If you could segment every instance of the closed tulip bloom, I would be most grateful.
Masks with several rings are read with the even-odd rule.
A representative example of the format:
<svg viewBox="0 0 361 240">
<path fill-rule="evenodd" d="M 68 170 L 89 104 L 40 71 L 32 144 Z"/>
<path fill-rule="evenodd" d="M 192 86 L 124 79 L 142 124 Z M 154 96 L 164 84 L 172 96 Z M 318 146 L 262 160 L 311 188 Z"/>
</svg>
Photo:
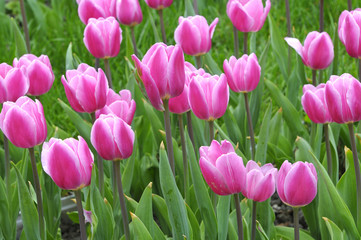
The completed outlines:
<svg viewBox="0 0 361 240">
<path fill-rule="evenodd" d="M 117 18 L 121 24 L 130 26 L 134 26 L 142 22 L 143 18 L 143 17 L 139 2 L 138 0 L 118 0 L 116 4 L 116 14 Z"/>
<path fill-rule="evenodd" d="M 106 103 L 108 90 L 108 82 L 104 72 L 100 68 L 96 72 L 95 68 L 91 67 L 83 63 L 78 66 L 77 70 L 68 70 L 66 73 L 66 80 L 64 76 L 62 76 L 61 80 L 64 86 L 65 92 L 69 102 L 71 106 L 75 111 L 80 112 L 84 112 L 91 113 L 104 107 Z"/>
<path fill-rule="evenodd" d="M 189 85 L 189 98 L 188 98 L 190 106 L 194 114 L 199 118 L 203 120 L 212 121 L 219 118 L 223 116 L 227 108 L 229 99 L 229 88 L 228 88 L 226 76 L 223 73 L 220 77 L 216 75 L 211 75 L 200 69 L 199 73 L 193 76 Z"/>
<path fill-rule="evenodd" d="M 218 17 L 209 26 L 206 19 L 203 16 L 197 15 L 195 16 L 190 16 L 186 18 L 182 17 L 179 18 L 179 24 L 175 31 L 174 36 L 176 43 L 181 46 L 183 50 L 186 54 L 194 56 L 198 56 L 203 55 L 210 51 L 212 44 L 211 40 L 216 26 L 218 22 Z"/>
<path fill-rule="evenodd" d="M 43 144 L 41 159 L 42 166 L 45 172 L 52 178 L 56 185 L 63 189 L 70 190 L 78 190 L 91 184 L 91 175 L 94 159 L 93 161 L 93 156 L 85 140 L 80 135 L 77 140 L 73 138 L 69 138 L 64 140 L 53 138 Z"/>
<path fill-rule="evenodd" d="M 246 170 L 243 163 L 243 159 L 236 154 L 233 147 L 231 143 L 226 140 L 222 141 L 220 145 L 218 141 L 213 140 L 210 146 L 204 146 L 200 147 L 200 159 L 199 163 L 201 171 L 207 183 L 214 192 L 219 195 L 227 195 L 242 192 L 245 190 Z"/>
<path fill-rule="evenodd" d="M 115 12 L 116 10 L 115 5 L 117 0 L 82 0 L 78 1 L 78 13 L 79 17 L 84 24 L 87 24 L 89 19 L 92 18 L 106 18 L 112 16 L 116 17 L 115 16 Z"/>
<path fill-rule="evenodd" d="M 2 110 L 0 114 L 0 127 L 3 132 L 8 139 L 16 146 L 22 148 L 31 148 L 44 142 L 47 136 L 47 127 L 42 104 L 37 100 L 34 101 L 26 96 L 24 96 L 19 98 L 16 102 L 4 102 Z"/>
<path fill-rule="evenodd" d="M 323 84 L 320 84 L 316 87 L 310 84 L 304 85 L 303 90 L 303 95 L 301 99 L 301 102 L 304 110 L 311 120 L 316 123 L 323 123 L 321 124 L 333 122 L 332 121 L 332 119 L 329 113 L 325 97 L 325 88 L 326 84 L 321 83 Z"/>
<path fill-rule="evenodd" d="M 277 191 L 280 198 L 284 203 L 293 207 L 302 207 L 312 202 L 315 197 L 317 193 L 317 173 L 313 164 L 306 162 L 297 162 L 293 164 L 290 163 L 286 160 L 282 165 L 278 173 L 277 178 Z"/>
<path fill-rule="evenodd" d="M 121 160 L 130 157 L 133 151 L 134 137 L 134 133 L 130 126 L 124 121 L 120 118 L 112 114 L 107 115 L 101 115 L 95 122 L 92 128 L 91 133 L 91 142 L 94 147 L 101 157 L 106 160 Z"/>
<path fill-rule="evenodd" d="M 326 84 L 325 93 L 328 110 L 334 122 L 341 123 L 347 123 L 356 122 L 361 120 L 361 104 L 360 100 L 361 92 L 361 83 L 357 80 L 351 75 L 346 73 L 339 76 L 332 75 L 330 79 Z"/>
<path fill-rule="evenodd" d="M 275 186 L 277 171 L 278 170 L 271 165 L 273 164 L 266 164 L 260 167 L 255 161 L 251 160 L 247 162 L 246 169 L 247 173 L 246 180 L 246 190 L 242 193 L 245 197 L 254 201 L 261 202 L 265 201 L 272 196 L 275 191 Z"/>
<path fill-rule="evenodd" d="M 253 53 L 249 55 L 249 56 L 245 54 L 237 60 L 233 55 L 228 62 L 228 60 L 224 60 L 223 66 L 225 74 L 227 78 L 228 84 L 232 91 L 237 92 L 250 92 L 254 90 L 257 86 L 259 82 L 261 74 L 261 68 L 258 62 L 256 55 Z"/>
<path fill-rule="evenodd" d="M 360 44 L 361 36 L 361 9 L 358 8 L 350 12 L 346 10 L 342 12 L 339 18 L 338 25 L 338 34 L 341 41 L 345 46 L 348 54 L 352 57 L 357 58 L 361 58 L 361 42 Z"/>
<path fill-rule="evenodd" d="M 304 42 L 304 47 L 298 39 L 286 37 L 285 39 L 289 46 L 295 49 L 296 51 L 301 57 L 304 64 L 312 69 L 318 70 L 327 68 L 333 60 L 334 56 L 334 49 L 332 41 L 328 33 L 324 32 L 320 33 L 316 31 L 313 31 L 308 34 Z"/>
<path fill-rule="evenodd" d="M 160 10 L 161 9 L 169 7 L 173 2 L 173 0 L 145 0 L 146 4 L 150 7 L 154 9 Z"/>
<path fill-rule="evenodd" d="M 229 0 L 227 4 L 227 14 L 230 19 L 232 23 L 239 31 L 244 32 L 256 32 L 260 30 L 264 24 L 266 18 L 270 10 L 271 6 L 271 1 L 267 0 L 265 8 L 263 6 L 262 0 Z"/>
<path fill-rule="evenodd" d="M 24 96 L 27 92 L 29 88 L 29 81 L 25 74 L 26 70 L 24 67 L 22 68 L 13 67 L 5 63 L 1 63 L 0 66 L 0 103 L 5 103 L 3 102 L 10 101 L 15 102 L 19 97 Z"/>
<path fill-rule="evenodd" d="M 49 58 L 45 55 L 41 55 L 40 57 L 36 57 L 35 55 L 31 54 L 24 54 L 19 60 L 15 58 L 13 62 L 14 67 L 20 68 L 23 66 L 25 67 L 29 82 L 30 85 L 28 90 L 28 94 L 35 96 L 39 96 L 48 92 L 52 86 L 54 81 L 54 76 Z"/>
<path fill-rule="evenodd" d="M 148 98 L 152 105 L 159 111 L 163 111 L 164 109 L 162 100 L 167 100 L 173 97 L 179 96 L 183 91 L 185 83 L 185 76 L 184 57 L 182 49 L 178 46 L 168 46 L 163 43 L 156 43 L 148 50 L 142 61 L 139 60 L 136 55 L 132 55 L 139 79 L 137 78 L 138 83 L 144 87 L 146 93 L 143 92 Z"/>
<path fill-rule="evenodd" d="M 108 92 L 107 96 L 106 105 L 95 113 L 97 118 L 102 114 L 113 114 L 119 117 L 124 120 L 127 124 L 131 125 L 135 112 L 136 108 L 136 104 L 134 100 L 132 99 L 131 92 L 128 90 L 122 90 L 117 94 L 111 89 L 109 89 Z"/>
<path fill-rule="evenodd" d="M 94 57 L 99 58 L 107 58 L 116 57 L 120 50 L 120 46 L 122 39 L 122 31 L 117 20 L 113 17 L 107 17 L 109 18 L 90 19 L 84 31 L 84 36 L 83 40 L 85 45 L 88 50 Z"/>
</svg>

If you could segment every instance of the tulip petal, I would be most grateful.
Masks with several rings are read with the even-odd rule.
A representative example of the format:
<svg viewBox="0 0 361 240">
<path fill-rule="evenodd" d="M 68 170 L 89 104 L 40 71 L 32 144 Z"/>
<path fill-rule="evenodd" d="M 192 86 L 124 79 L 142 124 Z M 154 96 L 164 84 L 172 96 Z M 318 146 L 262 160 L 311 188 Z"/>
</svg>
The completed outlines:
<svg viewBox="0 0 361 240">
<path fill-rule="evenodd" d="M 304 58 L 302 52 L 302 45 L 300 41 L 296 38 L 284 37 L 286 38 L 284 38 L 288 45 L 294 49 L 295 49 L 297 53 L 301 56 L 302 60 Z"/>
<path fill-rule="evenodd" d="M 317 38 L 313 40 L 309 48 L 308 53 L 308 61 L 311 68 L 316 69 L 322 69 L 327 68 L 332 61 L 334 57 L 333 45 L 331 39 L 327 33 L 321 33 Z"/>
<path fill-rule="evenodd" d="M 352 57 L 358 58 L 359 45 L 360 33 L 360 28 L 357 24 L 354 18 L 349 14 L 347 16 L 346 14 L 342 27 L 344 29 L 343 34 L 344 44 L 346 48 L 347 53 Z"/>
<path fill-rule="evenodd" d="M 229 91 L 227 83 L 227 80 L 224 74 L 222 74 L 218 81 L 213 89 L 212 96 L 212 100 L 213 116 L 216 120 L 217 119 L 223 116 L 226 111 L 228 105 L 229 97 Z"/>
<path fill-rule="evenodd" d="M 204 120 L 208 120 L 210 116 L 209 115 L 208 107 L 205 94 L 199 82 L 195 79 L 192 79 L 189 85 L 189 94 L 188 98 L 190 106 L 194 114 L 199 118 Z"/>
<path fill-rule="evenodd" d="M 102 121 L 96 120 L 92 128 L 91 133 L 91 142 L 94 147 L 102 158 L 106 160 L 114 160 L 115 154 L 115 149 L 112 130 L 109 125 Z"/>
<path fill-rule="evenodd" d="M 120 119 L 117 119 L 114 125 L 114 138 L 119 150 L 120 150 L 123 159 L 129 158 L 132 154 L 133 150 L 134 138 L 134 133 L 130 126 L 124 122 L 124 121 L 119 118 Z"/>
<path fill-rule="evenodd" d="M 171 56 L 170 56 L 168 68 L 167 77 L 169 86 L 169 90 L 171 97 L 175 97 L 180 95 L 183 91 L 185 83 L 185 76 L 184 61 L 184 57 L 182 49 L 178 46 L 175 46 Z"/>
</svg>

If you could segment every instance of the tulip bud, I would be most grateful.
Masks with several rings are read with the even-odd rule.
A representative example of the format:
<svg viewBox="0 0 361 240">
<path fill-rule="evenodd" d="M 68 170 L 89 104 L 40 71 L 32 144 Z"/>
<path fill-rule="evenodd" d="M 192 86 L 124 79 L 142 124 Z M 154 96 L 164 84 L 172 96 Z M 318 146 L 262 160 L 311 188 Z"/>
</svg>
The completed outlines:
<svg viewBox="0 0 361 240">
<path fill-rule="evenodd" d="M 201 171 L 206 181 L 209 186 L 216 194 L 221 195 L 227 195 L 242 192 L 245 190 L 246 170 L 243 163 L 243 159 L 236 154 L 233 147 L 229 141 L 225 140 L 220 144 L 217 141 L 213 140 L 210 146 L 204 146 L 200 147 L 200 159 L 199 163 Z"/>
<path fill-rule="evenodd" d="M 93 18 L 89 19 L 88 23 L 84 31 L 84 36 L 83 40 L 85 45 L 88 50 L 94 57 L 99 58 L 107 58 L 116 57 L 120 50 L 120 46 L 122 39 L 122 31 L 118 23 L 114 17 L 109 17 L 105 19 L 103 18 L 95 19 Z"/>
<path fill-rule="evenodd" d="M 78 141 L 73 138 L 62 140 L 54 138 L 51 138 L 49 142 L 44 142 L 41 155 L 41 161 L 44 171 L 52 178 L 56 185 L 63 189 L 70 190 L 78 190 L 91 184 L 91 175 L 94 159 L 93 161 L 93 156 L 85 140 L 80 135 Z"/>
<path fill-rule="evenodd" d="M 347 123 L 356 122 L 361 120 L 361 106 L 360 102 L 361 90 L 361 83 L 357 80 L 351 75 L 346 73 L 339 76 L 332 75 L 330 79 L 326 84 L 325 91 L 326 101 L 329 113 L 332 118 L 334 122 L 341 123 Z"/>
<path fill-rule="evenodd" d="M 194 56 L 198 56 L 203 55 L 210 51 L 212 44 L 211 40 L 216 26 L 218 22 L 218 17 L 213 21 L 209 27 L 206 19 L 203 16 L 197 15 L 195 16 L 190 16 L 186 18 L 182 17 L 179 18 L 179 24 L 175 31 L 174 36 L 176 43 L 181 46 L 183 50 L 186 54 Z"/>
<path fill-rule="evenodd" d="M 112 114 L 108 115 L 102 115 L 95 121 L 91 131 L 91 142 L 94 147 L 102 158 L 106 160 L 113 160 L 113 161 L 125 159 L 131 156 L 133 151 L 134 137 L 134 133 L 130 126 L 124 121 L 120 118 Z"/>
<path fill-rule="evenodd" d="M 81 20 L 84 24 L 87 24 L 89 19 L 92 18 L 98 19 L 99 18 L 106 18 L 111 16 L 115 16 L 115 5 L 117 0 L 78 0 L 78 14 Z"/>
<path fill-rule="evenodd" d="M 65 92 L 69 102 L 71 106 L 75 111 L 80 112 L 84 112 L 91 113 L 95 111 L 104 107 L 106 103 L 107 95 L 109 87 L 107 79 L 103 71 L 99 68 L 98 73 L 94 68 L 83 63 L 78 66 L 77 70 L 68 70 L 66 73 L 66 79 L 63 75 L 61 79 L 64 86 Z"/>
<path fill-rule="evenodd" d="M 332 41 L 329 35 L 325 32 L 320 33 L 316 31 L 313 31 L 308 34 L 304 42 L 304 46 L 300 43 L 299 39 L 286 37 L 285 39 L 289 46 L 295 49 L 297 53 L 301 56 L 303 63 L 310 68 L 318 70 L 327 68 L 331 63 L 334 57 L 334 49 Z"/>
<path fill-rule="evenodd" d="M 47 93 L 50 89 L 54 81 L 54 76 L 49 58 L 45 55 L 41 55 L 40 57 L 36 57 L 35 55 L 31 54 L 24 54 L 19 60 L 15 58 L 13 62 L 14 67 L 20 68 L 23 66 L 25 67 L 30 86 L 29 85 L 28 94 L 35 96 L 38 96 Z"/>
<path fill-rule="evenodd" d="M 143 18 L 142 12 L 138 0 L 118 0 L 116 4 L 116 14 L 117 18 L 121 24 L 130 26 L 134 26 L 142 22 Z"/>
<path fill-rule="evenodd" d="M 258 62 L 256 55 L 253 53 L 249 55 L 244 54 L 238 61 L 233 55 L 229 61 L 225 60 L 223 66 L 225 74 L 227 78 L 228 83 L 233 92 L 250 92 L 254 90 L 257 86 L 259 82 L 261 74 L 261 68 Z"/>
<path fill-rule="evenodd" d="M 346 10 L 342 12 L 339 18 L 338 25 L 338 34 L 341 41 L 344 45 L 348 54 L 352 57 L 357 58 L 361 58 L 361 46 L 360 42 L 361 28 L 360 29 L 361 23 L 361 9 L 358 8 L 350 12 Z"/>
<path fill-rule="evenodd" d="M 3 102 L 10 101 L 15 102 L 18 98 L 26 94 L 29 88 L 29 81 L 24 72 L 27 70 L 23 67 L 21 69 L 16 67 L 14 68 L 9 65 L 5 63 L 1 63 L 0 66 L 0 103 L 5 103 Z"/>
<path fill-rule="evenodd" d="M 150 7 L 154 9 L 160 10 L 161 9 L 169 7 L 173 2 L 173 0 L 145 0 L 146 4 Z"/>
<path fill-rule="evenodd" d="M 47 127 L 42 104 L 37 100 L 34 101 L 28 97 L 24 96 L 19 98 L 16 102 L 4 102 L 2 110 L 0 114 L 0 127 L 3 132 L 8 139 L 16 146 L 22 148 L 31 148 L 44 142 L 47 136 Z"/>
<path fill-rule="evenodd" d="M 259 31 L 262 27 L 269 12 L 271 7 L 271 1 L 267 0 L 265 8 L 263 6 L 262 0 L 229 0 L 227 4 L 227 14 L 230 19 L 232 23 L 239 31 L 244 32 L 255 32 Z"/>
<path fill-rule="evenodd" d="M 293 207 L 302 207 L 309 204 L 315 197 L 317 193 L 317 173 L 312 163 L 302 162 L 297 162 L 293 164 L 290 163 L 286 160 L 282 165 L 278 173 L 277 178 L 277 191 L 280 198 L 284 203 L 289 205 Z"/>
</svg>

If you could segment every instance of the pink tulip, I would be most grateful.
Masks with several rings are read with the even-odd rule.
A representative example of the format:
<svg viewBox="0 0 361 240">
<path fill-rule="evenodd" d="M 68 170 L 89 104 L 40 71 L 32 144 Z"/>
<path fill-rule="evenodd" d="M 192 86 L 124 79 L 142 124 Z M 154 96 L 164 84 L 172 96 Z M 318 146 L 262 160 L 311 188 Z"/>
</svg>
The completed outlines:
<svg viewBox="0 0 361 240">
<path fill-rule="evenodd" d="M 134 137 L 134 133 L 130 126 L 124 121 L 120 118 L 112 114 L 107 115 L 101 115 L 95 122 L 92 128 L 91 133 L 91 142 L 94 147 L 102 158 L 106 160 L 121 160 L 130 157 L 133 151 Z"/>
<path fill-rule="evenodd" d="M 225 140 L 220 144 L 217 141 L 213 140 L 210 146 L 204 146 L 200 147 L 200 160 L 199 162 L 201 171 L 207 183 L 214 192 L 219 195 L 227 195 L 242 192 L 245 190 L 246 170 L 243 163 L 243 159 L 236 154 L 233 147 L 229 141 Z"/>
<path fill-rule="evenodd" d="M 317 193 L 317 173 L 313 164 L 305 162 L 297 162 L 293 164 L 290 163 L 286 160 L 282 165 L 278 173 L 277 178 L 277 191 L 280 198 L 283 202 L 293 207 L 302 207 L 312 202 L 315 197 Z"/>
<path fill-rule="evenodd" d="M 98 72 L 93 68 L 84 63 L 83 63 L 78 66 L 77 70 L 67 70 L 66 75 L 67 81 L 63 75 L 61 79 L 64 86 L 65 92 L 69 102 L 73 109 L 78 112 L 84 112 L 91 113 L 104 107 L 106 103 L 108 90 L 109 88 L 107 79 L 103 71 L 99 68 Z"/>
<path fill-rule="evenodd" d="M 44 142 L 41 155 L 41 161 L 44 171 L 52 178 L 56 185 L 63 189 L 70 190 L 78 190 L 91 184 L 91 175 L 94 159 L 93 161 L 93 156 L 85 140 L 80 135 L 77 140 L 70 138 L 63 140 L 51 138 L 49 142 Z"/>
<path fill-rule="evenodd" d="M 220 77 L 216 75 L 212 75 L 205 73 L 203 69 L 199 69 L 198 74 L 193 75 L 190 82 L 189 87 L 189 98 L 188 98 L 190 106 L 193 112 L 198 118 L 209 121 L 212 121 L 219 118 L 224 115 L 225 111 L 226 111 L 229 99 L 229 88 L 228 88 L 226 76 L 223 73 Z"/>
<path fill-rule="evenodd" d="M 38 96 L 47 93 L 50 89 L 54 81 L 54 76 L 49 58 L 45 55 L 41 55 L 40 57 L 36 57 L 35 55 L 31 54 L 24 54 L 19 60 L 15 58 L 13 62 L 14 67 L 21 68 L 23 65 L 26 69 L 26 71 L 29 81 L 30 85 L 27 93 L 34 96 Z"/>
<path fill-rule="evenodd" d="M 18 98 L 26 94 L 29 88 L 29 81 L 25 74 L 26 70 L 24 67 L 20 68 L 14 68 L 9 65 L 5 63 L 1 63 L 0 66 L 0 103 L 3 103 L 7 101 L 11 101 L 15 102 Z"/>
<path fill-rule="evenodd" d="M 81 20 L 84 24 L 87 24 L 89 19 L 92 18 L 106 18 L 112 16 L 116 17 L 115 16 L 115 9 L 116 11 L 115 5 L 117 0 L 79 0 L 78 3 L 78 14 Z"/>
<path fill-rule="evenodd" d="M 342 12 L 339 18 L 338 25 L 338 34 L 341 41 L 345 46 L 348 54 L 352 57 L 357 58 L 361 57 L 361 20 L 361 9 L 358 8 L 350 12 L 346 10 Z"/>
<path fill-rule="evenodd" d="M 179 24 L 175 31 L 174 36 L 176 43 L 181 46 L 183 50 L 186 54 L 194 56 L 198 56 L 203 55 L 210 51 L 212 44 L 211 40 L 216 26 L 218 22 L 218 17 L 213 21 L 209 27 L 206 19 L 203 16 L 197 15 L 195 16 L 190 16 L 186 18 L 182 17 L 179 18 Z"/>
<path fill-rule="evenodd" d="M 297 53 L 301 56 L 303 63 L 310 68 L 318 70 L 327 68 L 333 60 L 334 56 L 334 49 L 332 41 L 328 33 L 324 32 L 320 33 L 316 31 L 313 31 L 308 34 L 304 42 L 304 46 L 300 43 L 299 39 L 286 37 L 285 39 L 289 46 L 295 49 Z"/>
<path fill-rule="evenodd" d="M 127 124 L 131 125 L 135 112 L 136 108 L 136 104 L 134 100 L 132 99 L 131 92 L 128 90 L 120 90 L 119 95 L 114 92 L 114 90 L 110 89 L 109 88 L 107 96 L 106 105 L 95 113 L 97 119 L 102 114 L 106 115 L 111 113 L 119 117 L 124 120 Z"/>
<path fill-rule="evenodd" d="M 273 164 L 266 164 L 260 167 L 255 161 L 251 160 L 247 162 L 246 169 L 247 173 L 246 180 L 246 189 L 243 193 L 245 197 L 254 201 L 261 202 L 265 201 L 272 196 L 275 191 L 275 186 L 277 171 L 278 170 L 271 165 Z"/>
<path fill-rule="evenodd" d="M 135 64 L 137 70 L 137 74 L 141 80 L 140 84 L 144 86 L 147 96 L 152 105 L 159 111 L 163 111 L 163 100 L 167 100 L 173 97 L 179 96 L 183 91 L 185 82 L 184 56 L 182 50 L 179 46 L 168 46 L 163 43 L 155 43 L 148 51 L 141 62 L 133 53 L 132 58 Z"/>
<path fill-rule="evenodd" d="M 34 101 L 28 97 L 24 96 L 19 98 L 16 102 L 4 102 L 2 110 L 0 114 L 0 127 L 3 132 L 8 139 L 16 146 L 22 148 L 31 148 L 44 142 L 47 136 L 47 127 L 42 104 L 37 100 Z"/>
<path fill-rule="evenodd" d="M 228 62 L 227 60 L 224 60 L 223 66 L 226 77 L 230 88 L 235 92 L 250 92 L 254 90 L 257 86 L 259 82 L 261 74 L 261 68 L 258 62 L 256 55 L 253 53 L 249 55 L 249 56 L 245 54 L 237 60 L 233 55 Z"/>
<path fill-rule="evenodd" d="M 154 9 L 160 10 L 161 9 L 169 7 L 173 2 L 173 0 L 145 0 L 146 4 L 150 7 Z"/>
<path fill-rule="evenodd" d="M 326 84 L 321 84 L 316 87 L 310 84 L 308 84 L 303 86 L 303 95 L 301 101 L 304 109 L 306 113 L 313 122 L 318 123 L 323 123 L 321 124 L 333 122 L 332 121 L 332 119 L 328 111 L 327 105 L 325 97 L 325 88 Z"/>
<path fill-rule="evenodd" d="M 114 17 L 109 17 L 107 18 L 89 19 L 88 23 L 84 31 L 84 36 L 83 40 L 87 49 L 94 57 L 99 58 L 107 58 L 116 57 L 120 50 L 120 46 L 122 39 L 122 31 L 118 23 Z"/>
<path fill-rule="evenodd" d="M 229 0 L 227 4 L 227 14 L 230 19 L 232 23 L 239 31 L 244 32 L 255 32 L 259 31 L 262 27 L 269 12 L 271 7 L 271 1 L 267 0 L 265 8 L 263 6 L 262 0 Z"/>
<path fill-rule="evenodd" d="M 116 14 L 117 18 L 121 24 L 125 25 L 134 26 L 142 22 L 143 18 L 142 12 L 138 0 L 118 0 L 116 4 Z"/>
<path fill-rule="evenodd" d="M 341 123 L 347 123 L 356 122 L 361 120 L 361 104 L 360 100 L 361 92 L 361 83 L 357 80 L 351 75 L 346 73 L 339 76 L 332 75 L 330 79 L 326 84 L 325 93 L 326 101 L 329 113 L 331 116 L 334 122 Z"/>
</svg>

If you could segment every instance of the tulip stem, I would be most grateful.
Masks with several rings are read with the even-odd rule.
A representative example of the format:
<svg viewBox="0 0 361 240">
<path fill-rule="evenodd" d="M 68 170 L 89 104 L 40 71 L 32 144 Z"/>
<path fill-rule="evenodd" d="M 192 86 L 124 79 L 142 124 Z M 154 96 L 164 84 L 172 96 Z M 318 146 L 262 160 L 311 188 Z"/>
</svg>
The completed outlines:
<svg viewBox="0 0 361 240">
<path fill-rule="evenodd" d="M 236 209 L 237 218 L 238 234 L 238 238 L 239 240 L 243 240 L 243 228 L 242 215 L 240 206 L 240 202 L 238 193 L 235 193 L 234 196 L 235 205 Z"/>
<path fill-rule="evenodd" d="M 195 56 L 196 60 L 196 65 L 198 69 L 202 67 L 201 58 L 201 56 Z"/>
<path fill-rule="evenodd" d="M 100 63 L 100 59 L 99 58 L 95 58 L 95 65 L 94 65 L 96 70 L 98 71 Z"/>
<path fill-rule="evenodd" d="M 193 0 L 193 6 L 195 14 L 198 15 L 199 11 L 198 8 L 198 4 L 197 0 Z"/>
<path fill-rule="evenodd" d="M 351 11 L 352 9 L 352 0 L 348 0 L 348 11 Z"/>
<path fill-rule="evenodd" d="M 234 54 L 237 59 L 239 58 L 239 44 L 238 33 L 238 29 L 234 26 L 233 26 L 234 42 Z"/>
<path fill-rule="evenodd" d="M 81 191 L 81 190 L 74 191 L 74 192 L 76 199 L 77 209 L 78 213 L 79 221 L 81 236 L 81 240 L 86 240 L 87 238 L 85 223 L 85 221 L 82 204 Z"/>
<path fill-rule="evenodd" d="M 100 156 L 98 152 L 97 153 L 97 157 L 96 155 L 98 170 L 98 176 L 99 190 L 102 196 L 104 196 L 104 173 L 103 160 Z M 96 120 L 95 112 L 91 113 L 91 116 L 93 124 Z"/>
<path fill-rule="evenodd" d="M 41 237 L 41 239 L 45 239 L 44 222 L 43 208 L 41 192 L 39 178 L 37 170 L 36 160 L 35 159 L 34 148 L 29 148 L 29 152 L 31 161 L 33 176 L 34 184 L 37 200 L 37 205 L 39 221 L 39 229 Z"/>
<path fill-rule="evenodd" d="M 4 145 L 5 161 L 5 180 L 7 192 L 8 199 L 10 199 L 10 166 L 9 149 L 9 143 L 7 138 L 4 133 L 3 136 Z"/>
<path fill-rule="evenodd" d="M 137 47 L 134 31 L 134 26 L 132 27 L 130 27 L 131 32 L 131 36 L 134 52 L 134 54 L 138 57 L 139 57 L 138 50 L 137 51 Z"/>
<path fill-rule="evenodd" d="M 185 138 L 183 122 L 183 117 L 180 113 L 178 116 L 179 123 L 179 127 L 181 140 L 182 149 L 183 163 L 183 172 L 184 192 L 184 198 L 187 199 L 188 181 L 188 169 L 187 158 L 187 154 Z"/>
<path fill-rule="evenodd" d="M 320 32 L 323 32 L 324 30 L 324 0 L 320 0 L 320 17 L 319 15 L 320 19 Z"/>
<path fill-rule="evenodd" d="M 315 86 L 317 86 L 317 70 L 313 69 L 312 70 L 312 84 Z"/>
<path fill-rule="evenodd" d="M 169 100 L 167 99 L 165 100 L 163 100 L 164 108 L 164 120 L 166 135 L 167 150 L 169 162 L 172 170 L 173 176 L 175 176 L 175 170 L 174 157 L 172 141 L 171 126 L 170 122 L 169 105 Z"/>
<path fill-rule="evenodd" d="M 244 40 L 243 45 L 244 49 L 242 50 L 244 50 L 244 54 L 248 54 L 248 42 L 247 44 L 248 40 L 248 33 L 246 32 L 244 32 Z"/>
<path fill-rule="evenodd" d="M 327 161 L 327 171 L 331 179 L 333 180 L 332 175 L 332 158 L 330 144 L 329 137 L 329 133 L 328 124 L 324 124 L 324 128 L 325 140 L 326 147 Z"/>
<path fill-rule="evenodd" d="M 287 36 L 290 37 L 291 37 L 291 26 L 290 11 L 289 0 L 285 0 L 286 10 L 287 27 Z M 290 74 L 291 68 L 291 48 L 292 47 L 288 46 L 288 64 L 287 66 L 288 74 Z"/>
<path fill-rule="evenodd" d="M 254 160 L 255 154 L 255 142 L 253 126 L 252 119 L 249 107 L 248 94 L 246 91 L 244 94 L 245 100 L 245 104 L 247 115 L 247 119 L 249 131 L 251 143 L 251 155 L 253 160 Z"/>
<path fill-rule="evenodd" d="M 125 235 L 125 239 L 128 240 L 130 239 L 129 222 L 128 217 L 128 213 L 126 208 L 123 190 L 121 179 L 120 166 L 120 161 L 113 161 L 113 168 L 115 168 L 115 172 L 117 185 L 120 203 L 121 211 L 123 222 L 124 229 Z"/>
<path fill-rule="evenodd" d="M 30 40 L 28 26 L 27 22 L 26 13 L 25 9 L 24 0 L 20 0 L 20 4 L 21 12 L 23 23 L 23 27 L 25 38 L 26 45 L 27 49 L 27 52 L 30 53 L 31 51 L 30 44 Z"/>
<path fill-rule="evenodd" d="M 256 217 L 257 211 L 257 202 L 253 200 L 252 213 L 252 218 L 251 235 L 251 240 L 255 240 L 256 236 L 256 219 L 257 215 Z"/>
<path fill-rule="evenodd" d="M 361 59 L 358 59 L 359 65 L 359 72 L 358 73 L 359 81 L 361 81 Z"/>
<path fill-rule="evenodd" d="M 192 142 L 195 153 L 197 154 L 196 152 L 196 148 L 195 143 L 193 129 L 191 115 L 191 111 L 189 111 L 186 113 L 187 117 L 187 122 L 188 132 L 191 142 Z"/>
<path fill-rule="evenodd" d="M 299 220 L 298 216 L 299 208 L 295 207 L 297 208 L 293 208 L 293 212 L 294 224 L 294 240 L 299 240 Z"/>
<path fill-rule="evenodd" d="M 163 13 L 163 9 L 159 9 L 158 12 L 160 19 L 161 31 L 162 35 L 162 39 L 165 44 L 167 44 L 165 29 L 164 22 Z"/>
<path fill-rule="evenodd" d="M 357 150 L 355 140 L 355 136 L 353 127 L 353 123 L 349 123 L 346 125 L 348 125 L 351 143 L 352 150 L 354 163 L 355 172 L 356 178 L 357 198 L 357 226 L 360 231 L 361 228 L 361 179 L 360 168 L 359 163 Z"/>
<path fill-rule="evenodd" d="M 214 121 L 208 121 L 209 127 L 209 134 L 210 144 L 211 144 L 214 138 Z"/>
<path fill-rule="evenodd" d="M 105 73 L 107 77 L 108 81 L 108 84 L 110 88 L 113 88 L 111 73 L 110 67 L 109 60 L 108 58 L 104 58 L 104 63 Z"/>
</svg>

